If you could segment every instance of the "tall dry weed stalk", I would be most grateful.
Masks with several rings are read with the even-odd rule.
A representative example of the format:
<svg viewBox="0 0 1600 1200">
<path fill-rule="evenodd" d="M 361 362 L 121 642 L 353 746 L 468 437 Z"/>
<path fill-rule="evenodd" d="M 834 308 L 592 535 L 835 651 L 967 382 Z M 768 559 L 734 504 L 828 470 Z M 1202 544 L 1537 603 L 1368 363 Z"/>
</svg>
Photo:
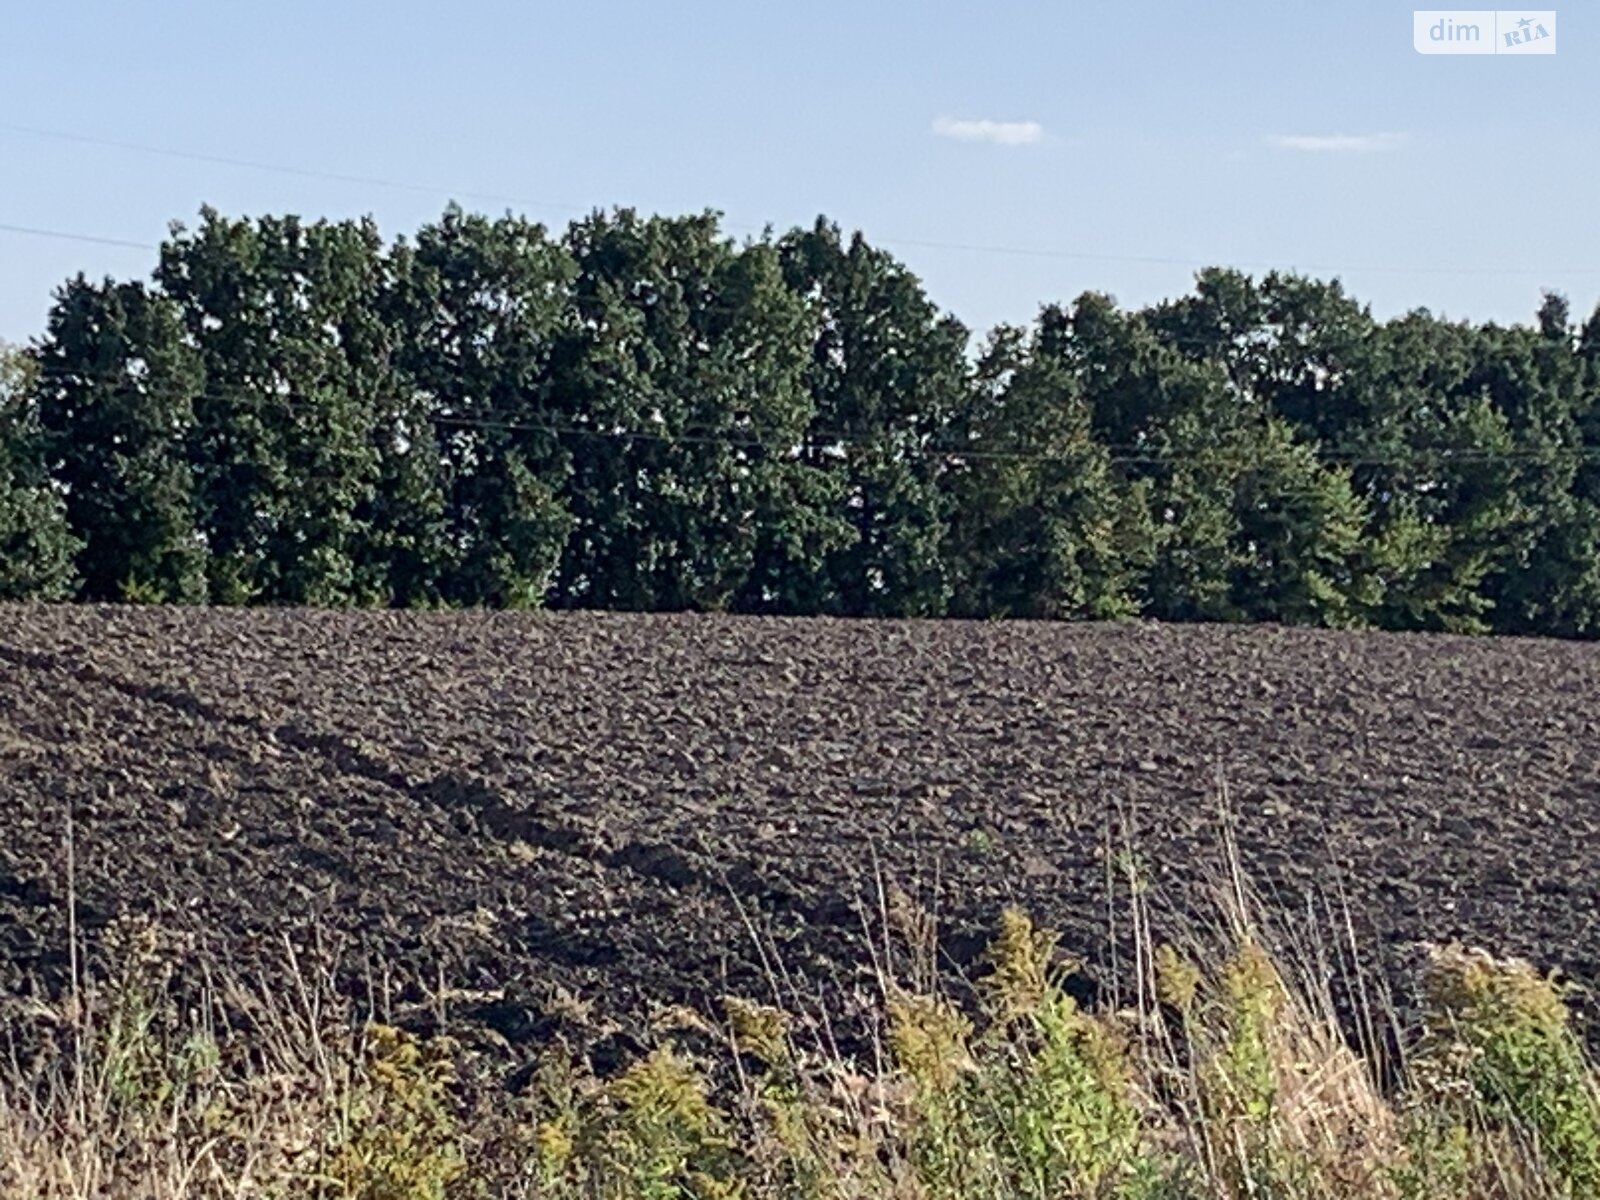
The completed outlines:
<svg viewBox="0 0 1600 1200">
<path fill-rule="evenodd" d="M 1398 1066 L 1375 1061 L 1377 1015 L 1358 1013 L 1355 1049 L 1333 1001 L 1330 964 L 1350 957 L 1269 928 L 1233 857 L 1218 879 L 1216 912 L 1163 943 L 1136 855 L 1122 858 L 1134 952 L 1113 995 L 1132 1003 L 1087 1009 L 1067 989 L 1079 965 L 1021 911 L 1003 913 L 979 974 L 953 994 L 936 968 L 937 922 L 906 894 L 883 884 L 867 943 L 879 965 L 880 1033 L 866 1062 L 839 1053 L 827 1014 L 730 996 L 718 1018 L 683 1011 L 657 1025 L 653 1048 L 614 1075 L 598 1076 L 579 1053 L 548 1047 L 521 1093 L 468 1093 L 463 1079 L 486 1077 L 463 1045 L 410 1034 L 357 1008 L 285 946 L 287 986 L 261 987 L 216 968 L 201 989 L 174 987 L 174 962 L 193 961 L 195 949 L 152 925 L 121 921 L 105 932 L 92 956 L 73 955 L 73 987 L 60 1002 L 7 1009 L 8 1058 L 0 1069 L 0 1195 L 7 1200 L 191 1200 L 252 1197 L 321 1200 L 443 1200 L 447 1197 L 548 1197 L 554 1200 L 969 1200 L 1587 1200 L 1600 1195 L 1600 1088 L 1559 986 L 1527 965 L 1456 947 L 1433 947 L 1422 978 L 1423 1018 Z M 800 997 L 800 983 L 773 967 L 774 996 Z"/>
</svg>

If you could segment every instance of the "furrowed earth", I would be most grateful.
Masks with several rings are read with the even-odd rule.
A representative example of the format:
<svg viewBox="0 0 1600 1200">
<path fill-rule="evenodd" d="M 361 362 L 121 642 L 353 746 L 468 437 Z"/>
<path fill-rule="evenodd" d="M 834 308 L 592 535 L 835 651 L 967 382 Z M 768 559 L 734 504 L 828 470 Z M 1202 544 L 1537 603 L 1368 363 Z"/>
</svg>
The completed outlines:
<svg viewBox="0 0 1600 1200">
<path fill-rule="evenodd" d="M 693 615 L 417 613 L 0 606 L 0 992 L 14 1004 L 70 984 L 69 917 L 91 945 L 116 917 L 139 916 L 196 938 L 196 963 L 332 963 L 347 988 L 387 988 L 402 1009 L 479 1033 L 499 1047 L 530 1047 L 580 1018 L 628 1042 L 658 1004 L 708 1005 L 722 993 L 849 1006 L 874 993 L 873 968 L 902 891 L 937 919 L 952 972 L 973 961 L 1002 906 L 1016 904 L 1062 932 L 1089 989 L 1108 986 L 1129 950 L 1128 867 L 1146 884 L 1158 927 L 1205 908 L 1226 863 L 1225 832 L 1270 912 L 1324 927 L 1324 946 L 1350 940 L 1381 975 L 1427 941 L 1461 940 L 1593 983 L 1600 975 L 1600 647 L 1571 643 L 1238 627 L 802 620 Z"/>
</svg>

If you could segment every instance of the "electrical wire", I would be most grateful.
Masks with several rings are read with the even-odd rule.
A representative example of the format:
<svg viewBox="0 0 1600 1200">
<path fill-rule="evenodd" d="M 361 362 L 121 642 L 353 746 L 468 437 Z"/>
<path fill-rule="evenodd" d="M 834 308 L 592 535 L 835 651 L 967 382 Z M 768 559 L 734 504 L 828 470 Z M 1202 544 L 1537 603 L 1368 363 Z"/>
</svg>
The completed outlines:
<svg viewBox="0 0 1600 1200">
<path fill-rule="evenodd" d="M 526 413 L 491 409 L 465 413 L 414 413 L 434 425 L 463 429 L 680 445 L 720 446 L 781 454 L 839 446 L 878 448 L 893 440 L 870 434 L 809 428 L 780 440 L 701 428 L 675 432 L 531 420 Z M 1090 442 L 1071 453 L 1044 453 L 1013 448 L 988 448 L 980 444 L 899 443 L 892 445 L 893 452 L 904 457 L 941 459 L 947 462 L 986 461 L 1045 465 L 1081 462 L 1099 452 L 1110 466 L 1165 466 L 1200 465 L 1244 469 L 1261 463 L 1255 448 L 1160 446 Z M 1446 465 L 1491 465 L 1503 462 L 1549 465 L 1600 460 L 1600 446 L 1554 446 L 1495 449 L 1442 446 L 1408 447 L 1405 451 L 1378 453 L 1366 448 L 1330 448 L 1303 444 L 1320 464 L 1330 467 L 1442 467 Z M 222 390 L 206 388 L 184 394 L 188 400 L 208 400 L 223 404 L 258 400 L 300 411 L 319 411 L 322 407 L 314 398 L 243 388 Z M 51 377 L 63 382 L 124 383 L 125 376 L 91 375 L 68 370 Z"/>
<path fill-rule="evenodd" d="M 9 122 L 0 122 L 0 130 L 27 136 L 116 149 L 183 160 L 425 194 L 471 199 L 580 216 L 597 211 L 597 207 L 468 189 L 448 188 L 380 177 L 344 173 L 171 148 Z M 1030 246 L 993 245 L 887 235 L 873 238 L 875 244 L 1012 257 L 1030 257 L 1076 261 L 1119 262 L 1199 268 L 1220 265 L 1213 260 Z M 1530 266 L 1467 266 L 1367 264 L 1357 266 L 1311 263 L 1290 265 L 1287 269 L 1270 262 L 1239 260 L 1231 265 L 1243 269 L 1343 274 L 1490 275 L 1549 277 L 1559 274 L 1600 274 L 1600 267 L 1563 266 L 1559 272 Z M 0 225 L 5 231 L 131 245 L 138 243 Z M 760 233 L 771 227 L 723 220 L 725 228 Z"/>
</svg>

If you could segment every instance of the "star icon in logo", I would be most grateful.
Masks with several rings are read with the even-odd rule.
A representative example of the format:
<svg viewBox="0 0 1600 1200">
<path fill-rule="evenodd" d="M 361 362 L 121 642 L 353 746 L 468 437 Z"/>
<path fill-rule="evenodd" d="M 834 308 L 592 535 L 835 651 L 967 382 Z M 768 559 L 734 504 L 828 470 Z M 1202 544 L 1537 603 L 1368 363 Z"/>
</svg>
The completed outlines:
<svg viewBox="0 0 1600 1200">
<path fill-rule="evenodd" d="M 1525 29 L 1530 25 L 1534 23 L 1531 19 L 1525 17 L 1518 22 L 1519 28 Z"/>
</svg>

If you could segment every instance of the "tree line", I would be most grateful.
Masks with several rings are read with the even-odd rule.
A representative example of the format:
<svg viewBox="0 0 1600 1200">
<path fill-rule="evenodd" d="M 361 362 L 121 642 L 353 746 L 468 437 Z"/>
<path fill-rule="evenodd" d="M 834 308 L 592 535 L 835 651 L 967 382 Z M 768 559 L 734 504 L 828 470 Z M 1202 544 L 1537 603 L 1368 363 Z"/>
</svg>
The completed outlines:
<svg viewBox="0 0 1600 1200">
<path fill-rule="evenodd" d="M 1452 323 L 1422 310 L 1380 322 L 1335 281 L 1209 268 L 1186 296 L 1134 311 L 1095 291 L 977 340 L 892 255 L 831 223 L 735 242 L 712 213 L 675 218 L 599 211 L 557 233 L 513 215 L 493 219 L 451 207 L 412 237 L 386 243 L 372 222 L 229 218 L 207 209 L 193 229 L 174 224 L 149 282 L 73 278 L 57 290 L 44 335 L 0 360 L 0 598 L 225 604 L 546 607 L 856 615 L 1249 621 L 1581 636 L 1600 632 L 1600 313 L 1578 326 L 1564 298 L 1548 293 L 1532 325 Z"/>
</svg>

